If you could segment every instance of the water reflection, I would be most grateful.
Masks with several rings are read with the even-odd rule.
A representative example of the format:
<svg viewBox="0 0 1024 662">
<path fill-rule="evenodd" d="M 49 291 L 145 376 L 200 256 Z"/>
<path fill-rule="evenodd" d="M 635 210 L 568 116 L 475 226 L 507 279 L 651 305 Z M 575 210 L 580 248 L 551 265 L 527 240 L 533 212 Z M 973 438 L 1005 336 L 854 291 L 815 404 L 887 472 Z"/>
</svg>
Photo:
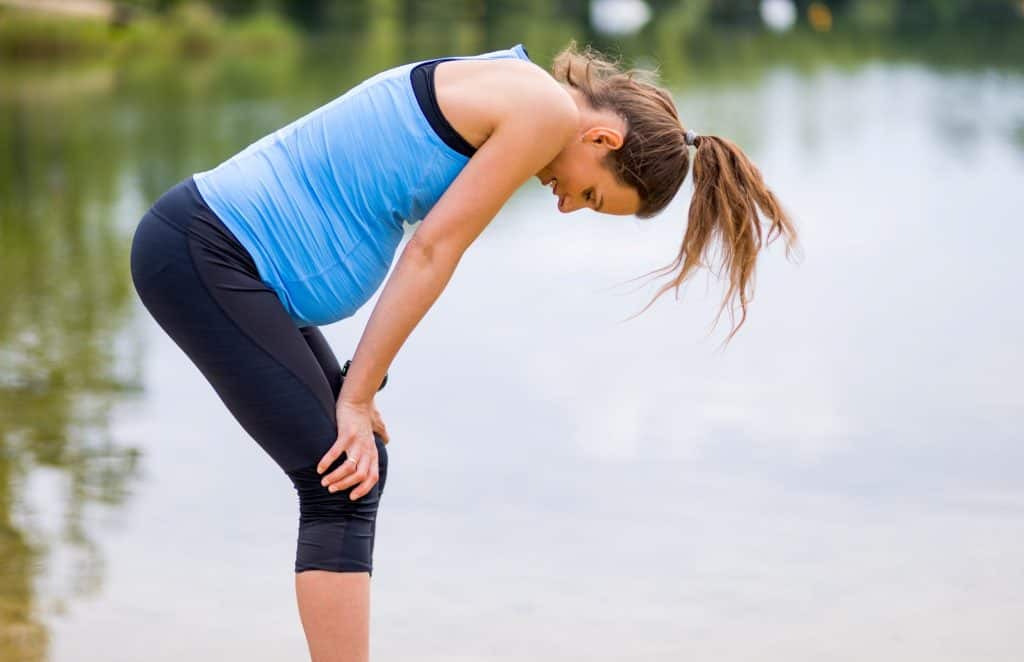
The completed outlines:
<svg viewBox="0 0 1024 662">
<path fill-rule="evenodd" d="M 139 385 L 138 362 L 125 352 L 122 328 L 129 312 L 129 288 L 120 268 L 127 260 L 124 238 L 112 222 L 124 160 L 114 128 L 107 119 L 106 74 L 86 73 L 80 78 L 57 80 L 82 82 L 66 88 L 43 77 L 23 79 L 4 87 L 0 141 L 8 149 L 0 164 L 0 426 L 0 606 L 0 659 L 25 660 L 44 659 L 48 644 L 34 587 L 40 573 L 52 572 L 51 560 L 59 555 L 72 558 L 56 600 L 87 593 L 99 586 L 103 567 L 86 521 L 95 506 L 115 506 L 124 500 L 137 469 L 137 452 L 110 437 L 108 425 L 113 407 Z M 58 525 L 47 527 L 40 511 L 57 516 Z"/>
<path fill-rule="evenodd" d="M 301 53 L 247 61 L 136 62 L 116 71 L 102 66 L 51 71 L 5 68 L 0 78 L 0 332 L 0 653 L 0 659 L 39 660 L 47 658 L 48 640 L 43 616 L 101 588 L 106 568 L 100 545 L 101 513 L 124 507 L 142 471 L 144 443 L 112 432 L 118 408 L 140 402 L 142 386 L 157 388 L 143 373 L 142 333 L 130 324 L 134 301 L 127 273 L 128 233 L 142 209 L 172 183 L 215 162 L 385 66 L 429 55 L 503 47 L 522 40 L 540 64 L 578 32 L 582 18 L 553 13 L 550 2 L 533 2 L 529 14 L 490 15 L 447 29 L 429 16 L 405 30 L 382 3 L 372 3 L 365 30 L 342 39 L 326 37 Z M 663 14 L 649 51 L 624 41 L 623 51 L 641 53 L 681 90 L 680 105 L 689 122 L 706 132 L 722 131 L 765 159 L 762 164 L 782 187 L 812 183 L 808 208 L 826 212 L 854 181 L 870 181 L 900 168 L 880 157 L 891 142 L 886 133 L 919 123 L 924 129 L 905 133 L 941 163 L 941 157 L 980 158 L 1000 139 L 1024 154 L 1024 111 L 1019 70 L 1000 61 L 1000 74 L 971 69 L 947 71 L 920 64 L 878 65 L 874 58 L 912 59 L 935 48 L 842 39 L 824 42 L 799 33 L 781 38 L 719 39 L 694 33 L 684 10 Z M 629 460 L 644 446 L 634 430 L 645 425 L 652 439 L 685 428 L 689 436 L 659 440 L 666 459 L 697 452 L 724 430 L 742 439 L 751 412 L 773 413 L 762 398 L 780 378 L 777 365 L 766 366 L 760 386 L 741 393 L 731 381 L 714 386 L 713 408 L 680 406 L 681 401 L 707 404 L 707 388 L 646 397 L 647 376 L 658 371 L 630 361 L 631 330 L 578 342 L 607 357 L 609 345 L 624 353 L 609 359 L 622 368 L 614 384 L 580 352 L 575 360 L 562 357 L 566 330 L 538 339 L 522 329 L 493 329 L 487 341 L 521 342 L 532 377 L 520 376 L 524 384 L 550 373 L 533 393 L 577 414 L 561 420 L 571 458 Z M 840 404 L 864 392 L 847 383 L 852 391 L 834 399 L 823 388 L 807 395 L 817 418 L 799 410 L 787 413 L 793 427 L 772 424 L 778 437 L 761 440 L 772 447 L 790 444 L 794 456 L 817 458 L 837 450 L 830 443 L 856 425 L 885 430 L 888 410 L 863 423 L 863 408 L 851 412 Z M 603 224 L 591 246 L 579 238 L 578 230 L 544 228 L 546 243 L 564 241 L 560 267 L 578 275 L 597 263 L 628 278 L 647 266 L 628 262 Z M 910 239 L 910 232 L 926 230 L 918 217 L 895 229 L 885 225 L 886 205 L 906 192 L 883 182 L 862 209 L 878 221 L 862 236 Z M 509 254 L 540 254 L 542 246 L 510 246 L 542 235 L 505 222 L 490 230 L 493 265 Z M 878 347 L 892 341 L 882 323 L 840 317 L 831 321 L 837 334 L 855 326 Z M 845 251 L 851 271 L 863 269 L 874 249 L 851 234 Z M 522 304 L 548 303 L 553 318 L 565 302 L 553 300 L 546 280 Z M 819 367 L 804 359 L 805 368 L 789 375 L 791 388 L 814 383 Z M 926 205 L 936 219 L 956 220 L 943 212 L 945 202 Z M 850 377 L 870 385 L 885 379 L 863 371 Z M 652 251 L 665 240 L 652 235 L 636 242 Z M 825 170 L 846 173 L 838 189 L 835 180 L 819 178 Z M 605 301 L 580 299 L 576 305 L 598 311 Z M 667 356 L 677 338 L 660 336 Z M 464 494 L 449 494 L 452 512 Z M 414 531 L 416 518 L 409 516 L 404 531 Z M 442 330 L 450 337 L 457 321 Z"/>
</svg>

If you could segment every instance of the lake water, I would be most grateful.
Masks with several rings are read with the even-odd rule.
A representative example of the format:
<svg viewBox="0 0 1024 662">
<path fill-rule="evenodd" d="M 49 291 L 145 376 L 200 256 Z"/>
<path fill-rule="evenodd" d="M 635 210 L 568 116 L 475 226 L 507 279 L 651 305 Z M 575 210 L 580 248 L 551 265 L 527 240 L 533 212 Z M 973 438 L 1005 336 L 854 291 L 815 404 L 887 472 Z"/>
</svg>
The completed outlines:
<svg viewBox="0 0 1024 662">
<path fill-rule="evenodd" d="M 557 212 L 550 191 L 528 182 L 467 253 L 450 285 L 398 356 L 378 403 L 391 432 L 389 477 L 378 523 L 372 609 L 373 659 L 410 661 L 947 660 L 1014 661 L 1024 656 L 1024 360 L 1019 254 L 1024 238 L 1024 72 L 1006 64 L 968 66 L 867 55 L 815 63 L 769 62 L 741 73 L 688 71 L 671 80 L 684 121 L 699 131 L 732 137 L 748 151 L 799 225 L 805 260 L 793 265 L 775 243 L 763 254 L 748 322 L 724 352 L 717 349 L 729 326 L 707 333 L 722 290 L 703 276 L 630 322 L 654 290 L 625 282 L 671 260 L 682 235 L 691 184 L 663 215 L 650 221 Z M 132 661 L 305 659 L 292 593 L 296 499 L 288 481 L 235 423 L 198 372 L 149 318 L 129 285 L 128 244 L 136 220 L 164 189 L 344 90 L 373 68 L 251 69 L 237 63 L 189 70 L 7 69 L 0 95 L 0 130 L 7 154 L 0 160 L 0 440 L 0 610 L 3 659 Z M 340 359 L 351 355 L 373 303 L 355 317 L 323 329 Z"/>
</svg>

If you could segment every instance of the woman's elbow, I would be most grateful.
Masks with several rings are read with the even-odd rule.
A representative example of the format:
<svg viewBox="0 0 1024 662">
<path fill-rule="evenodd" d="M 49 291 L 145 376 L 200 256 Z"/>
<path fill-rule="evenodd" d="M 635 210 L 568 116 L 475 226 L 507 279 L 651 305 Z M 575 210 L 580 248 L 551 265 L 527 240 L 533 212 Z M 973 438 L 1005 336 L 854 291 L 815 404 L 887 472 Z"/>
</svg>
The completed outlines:
<svg viewBox="0 0 1024 662">
<path fill-rule="evenodd" d="M 421 265 L 433 268 L 454 269 L 460 259 L 464 249 L 460 249 L 449 242 L 444 242 L 421 237 L 416 232 L 409 240 L 403 254 L 408 255 L 410 259 Z"/>
</svg>

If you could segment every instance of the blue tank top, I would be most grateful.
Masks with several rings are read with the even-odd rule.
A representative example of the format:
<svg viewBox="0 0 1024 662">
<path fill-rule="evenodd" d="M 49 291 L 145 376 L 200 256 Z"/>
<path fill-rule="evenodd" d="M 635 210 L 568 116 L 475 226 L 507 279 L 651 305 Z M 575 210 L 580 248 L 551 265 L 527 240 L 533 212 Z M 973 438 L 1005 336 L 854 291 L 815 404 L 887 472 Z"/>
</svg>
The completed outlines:
<svg viewBox="0 0 1024 662">
<path fill-rule="evenodd" d="M 417 102 L 409 75 L 419 61 L 380 72 L 328 103 L 254 143 L 215 168 L 193 176 L 204 200 L 251 255 L 264 282 L 274 290 L 297 326 L 328 324 L 352 315 L 377 290 L 386 275 L 403 234 L 403 221 L 414 223 L 423 219 L 470 159 L 446 143 L 431 126 Z M 510 49 L 448 59 L 530 59 L 520 43 Z"/>
</svg>

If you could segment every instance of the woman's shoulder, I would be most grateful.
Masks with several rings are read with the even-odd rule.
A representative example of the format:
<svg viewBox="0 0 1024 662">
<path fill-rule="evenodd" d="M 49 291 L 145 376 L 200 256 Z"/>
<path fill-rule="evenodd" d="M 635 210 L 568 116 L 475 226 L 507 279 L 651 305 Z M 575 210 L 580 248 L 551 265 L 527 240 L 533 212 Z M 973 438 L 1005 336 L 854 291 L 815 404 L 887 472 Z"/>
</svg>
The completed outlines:
<svg viewBox="0 0 1024 662">
<path fill-rule="evenodd" d="M 572 99 L 563 85 L 544 69 L 535 63 L 517 59 L 478 61 L 484 65 L 474 72 L 476 81 L 481 87 L 481 94 L 486 90 L 499 100 L 505 100 L 513 106 L 522 106 L 523 103 L 544 101 L 554 104 L 572 103 Z"/>
<path fill-rule="evenodd" d="M 566 129 L 577 127 L 579 122 L 579 109 L 568 90 L 547 72 L 539 67 L 530 63 L 524 63 L 528 68 L 518 80 L 518 84 L 506 101 L 507 105 L 506 110 L 509 117 L 515 120 L 527 120 L 550 128 L 562 134 Z"/>
<path fill-rule="evenodd" d="M 559 93 L 567 94 L 560 83 L 545 70 L 533 62 L 516 59 L 492 59 L 470 60 L 445 60 L 437 65 L 436 74 L 438 86 L 453 85 L 483 96 L 488 95 L 493 98 L 515 98 L 524 93 L 528 94 L 533 98 L 546 95 L 557 97 Z"/>
<path fill-rule="evenodd" d="M 516 59 L 495 60 L 458 60 L 441 63 L 435 73 L 436 92 L 442 111 L 449 121 L 473 143 L 479 145 L 499 124 L 509 120 L 519 122 L 534 120 L 545 125 L 577 122 L 578 110 L 568 91 L 546 71 L 534 63 Z"/>
</svg>

